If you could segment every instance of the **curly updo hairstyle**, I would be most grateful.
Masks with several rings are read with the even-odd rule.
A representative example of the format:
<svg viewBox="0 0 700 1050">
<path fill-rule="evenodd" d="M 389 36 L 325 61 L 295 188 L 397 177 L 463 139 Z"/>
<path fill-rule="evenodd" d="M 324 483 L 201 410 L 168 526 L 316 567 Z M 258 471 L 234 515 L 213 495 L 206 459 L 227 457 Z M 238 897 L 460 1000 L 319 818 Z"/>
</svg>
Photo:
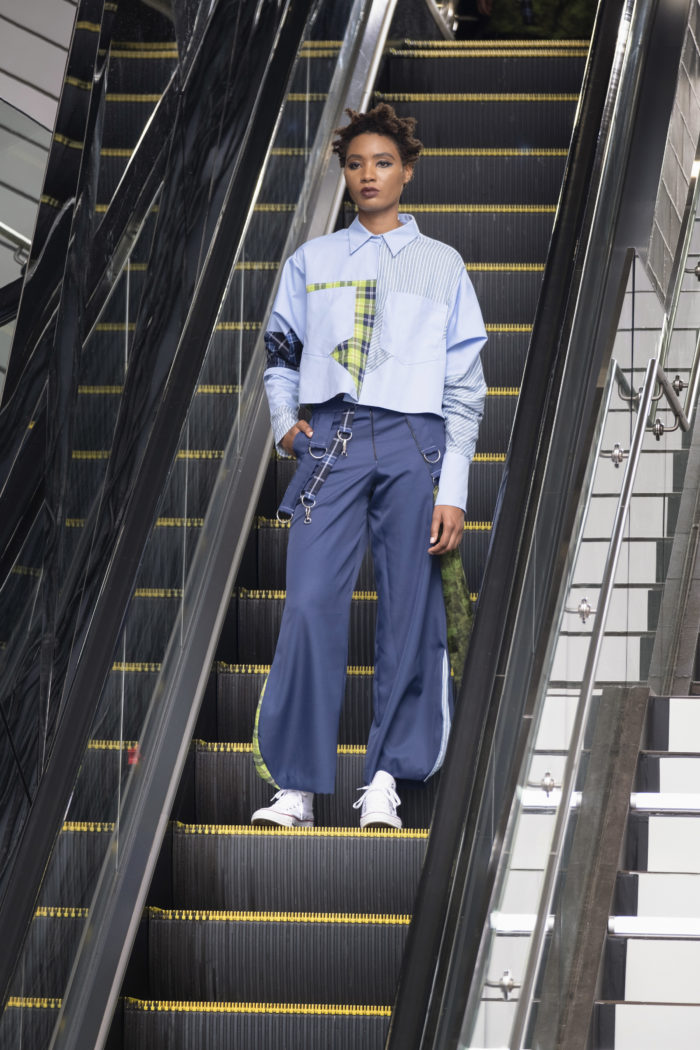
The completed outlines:
<svg viewBox="0 0 700 1050">
<path fill-rule="evenodd" d="M 398 116 L 391 105 L 385 103 L 380 103 L 365 114 L 351 109 L 345 110 L 351 122 L 344 127 L 335 129 L 335 133 L 338 137 L 332 144 L 333 151 L 338 155 L 341 167 L 345 166 L 349 143 L 358 135 L 372 133 L 386 136 L 393 139 L 397 147 L 403 165 L 414 164 L 418 159 L 424 144 L 413 135 L 417 122 L 415 118 Z"/>
</svg>

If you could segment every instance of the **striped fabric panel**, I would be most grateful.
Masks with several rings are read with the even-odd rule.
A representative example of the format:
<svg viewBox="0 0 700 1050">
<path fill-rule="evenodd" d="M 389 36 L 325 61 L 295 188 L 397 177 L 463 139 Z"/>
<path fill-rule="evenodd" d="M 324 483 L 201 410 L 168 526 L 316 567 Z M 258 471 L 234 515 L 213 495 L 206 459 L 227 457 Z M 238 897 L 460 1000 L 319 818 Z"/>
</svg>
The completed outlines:
<svg viewBox="0 0 700 1050">
<path fill-rule="evenodd" d="M 380 243 L 375 321 L 366 369 L 368 373 L 373 371 L 385 361 L 388 355 L 380 346 L 383 318 L 387 297 L 391 292 L 398 291 L 418 295 L 447 305 L 452 298 L 464 265 L 451 247 L 438 241 L 420 235 L 403 248 L 395 257 L 382 239 Z"/>
</svg>

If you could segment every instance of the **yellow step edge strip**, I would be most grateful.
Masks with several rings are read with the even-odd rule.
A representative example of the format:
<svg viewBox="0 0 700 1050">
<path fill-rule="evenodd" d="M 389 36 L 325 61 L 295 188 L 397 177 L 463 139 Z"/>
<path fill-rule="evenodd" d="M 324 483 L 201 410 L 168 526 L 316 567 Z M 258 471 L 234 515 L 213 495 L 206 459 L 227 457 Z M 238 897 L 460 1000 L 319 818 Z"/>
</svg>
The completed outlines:
<svg viewBox="0 0 700 1050">
<path fill-rule="evenodd" d="M 196 389 L 195 393 L 199 395 L 227 395 L 240 393 L 241 388 L 239 384 L 201 384 Z M 87 396 L 96 395 L 121 395 L 124 389 L 123 385 L 118 385 L 79 385 L 78 390 L 78 394 Z"/>
<path fill-rule="evenodd" d="M 101 26 L 97 23 L 86 21 L 77 21 L 75 24 L 75 29 L 98 33 L 101 31 Z"/>
<path fill-rule="evenodd" d="M 475 41 L 472 46 L 482 48 L 489 48 L 494 51 L 515 49 L 524 47 L 537 48 L 539 42 L 530 38 L 518 38 L 505 40 L 483 40 Z M 443 40 L 417 40 L 410 38 L 403 42 L 410 47 L 430 48 L 439 50 L 461 48 L 469 46 L 468 42 Z M 580 38 L 569 39 L 553 40 L 548 39 L 541 42 L 541 47 L 565 49 L 575 46 L 588 48 L 591 40 Z"/>
<path fill-rule="evenodd" d="M 107 212 L 110 205 L 106 203 L 101 204 L 99 203 L 95 205 L 95 212 L 98 214 L 103 214 Z M 147 214 L 151 215 L 159 213 L 159 205 L 155 203 L 149 210 Z"/>
<path fill-rule="evenodd" d="M 252 664 L 230 664 L 223 661 L 217 661 L 214 665 L 214 669 L 218 672 L 248 674 L 267 674 L 270 670 L 270 665 Z M 347 676 L 372 676 L 375 669 L 371 666 L 351 665 L 346 668 Z"/>
<path fill-rule="evenodd" d="M 321 102 L 326 100 L 328 96 L 328 92 L 289 92 L 286 97 L 286 101 L 293 102 Z"/>
<path fill-rule="evenodd" d="M 525 263 L 472 263 L 468 262 L 464 264 L 467 271 L 476 272 L 525 272 L 540 273 L 544 272 L 545 264 Z"/>
<path fill-rule="evenodd" d="M 112 666 L 112 671 L 119 673 L 158 673 L 161 669 L 161 664 L 157 662 L 134 661 L 130 662 L 115 661 Z"/>
<path fill-rule="evenodd" d="M 412 213 L 453 214 L 469 214 L 473 213 L 498 214 L 555 214 L 557 205 L 497 204 L 413 204 L 407 205 Z M 296 211 L 296 204 L 283 202 L 279 203 L 268 202 L 254 205 L 254 211 L 262 213 L 284 213 Z"/>
<path fill-rule="evenodd" d="M 510 147 L 492 148 L 480 147 L 468 148 L 437 147 L 433 148 L 426 148 L 421 151 L 421 157 L 547 157 L 568 157 L 568 150 L 560 148 L 548 148 Z"/>
<path fill-rule="evenodd" d="M 7 1008 L 40 1009 L 60 1009 L 62 1004 L 62 998 L 28 997 L 10 996 L 7 1001 Z"/>
<path fill-rule="evenodd" d="M 239 597 L 256 600 L 285 600 L 287 591 L 279 589 L 250 589 L 240 588 L 237 595 L 234 591 L 233 597 Z M 377 595 L 375 591 L 353 591 L 353 599 L 360 601 L 377 601 Z M 482 461 L 505 462 L 505 454 L 482 454 Z M 475 601 L 478 596 L 474 593 L 469 596 Z M 477 455 L 473 458 L 477 460 Z"/>
<path fill-rule="evenodd" d="M 102 147 L 99 154 L 103 157 L 111 157 L 130 158 L 133 154 L 133 150 L 130 148 L 108 147 Z"/>
<path fill-rule="evenodd" d="M 106 740 L 102 739 L 88 740 L 87 749 L 97 751 L 128 751 L 137 749 L 139 745 L 137 741 Z"/>
<path fill-rule="evenodd" d="M 35 578 L 39 578 L 42 574 L 42 570 L 33 567 L 20 565 L 15 565 L 11 570 L 11 574 Z"/>
<path fill-rule="evenodd" d="M 256 528 L 289 529 L 291 523 L 287 520 L 281 521 L 275 518 L 268 518 L 260 516 L 256 518 L 254 523 Z M 464 531 L 487 531 L 492 529 L 492 522 L 476 521 L 470 521 L 468 520 L 464 522 Z M 518 390 L 515 387 L 513 393 L 517 394 Z"/>
<path fill-rule="evenodd" d="M 140 60 L 155 60 L 170 59 L 177 60 L 179 57 L 178 51 L 172 47 L 167 50 L 153 50 L 133 51 L 120 48 L 111 48 L 110 55 L 111 58 L 120 58 Z"/>
<path fill-rule="evenodd" d="M 537 102 L 576 102 L 579 98 L 579 93 L 469 93 L 387 93 L 375 92 L 376 98 L 387 102 L 477 102 L 481 103 L 520 102 L 524 103 Z"/>
<path fill-rule="evenodd" d="M 93 84 L 89 81 L 85 81 L 73 76 L 66 76 L 64 79 L 64 83 L 82 90 L 91 91 Z"/>
<path fill-rule="evenodd" d="M 148 916 L 168 921 L 250 922 L 255 923 L 288 923 L 354 925 L 409 925 L 411 919 L 410 915 L 381 915 L 369 913 L 276 912 L 256 912 L 177 909 L 169 910 L 152 907 L 146 909 Z"/>
<path fill-rule="evenodd" d="M 176 41 L 149 42 L 125 41 L 119 41 L 115 40 L 112 44 L 113 48 L 137 52 L 143 50 L 172 50 L 177 48 Z"/>
<path fill-rule="evenodd" d="M 84 143 L 80 141 L 71 139 L 57 132 L 54 136 L 54 141 L 71 149 L 82 150 Z"/>
<path fill-rule="evenodd" d="M 286 597 L 286 590 L 280 589 L 256 589 L 238 588 L 237 596 L 243 598 L 256 600 L 283 599 Z M 377 591 L 364 591 L 358 590 L 353 592 L 352 596 L 354 600 L 363 601 L 377 601 Z"/>
<path fill-rule="evenodd" d="M 521 213 L 556 213 L 556 205 L 499 204 L 456 204 L 412 204 L 408 206 L 412 212 L 425 213 L 500 213 L 506 214 Z"/>
<path fill-rule="evenodd" d="M 234 271 L 275 271 L 279 269 L 280 261 L 246 261 L 236 263 L 234 267 Z"/>
<path fill-rule="evenodd" d="M 115 827 L 115 822 L 78 821 L 66 821 L 63 825 L 62 832 L 81 833 L 110 833 L 114 831 Z"/>
<path fill-rule="evenodd" d="M 183 588 L 137 588 L 134 592 L 134 598 L 181 598 L 184 593 Z"/>
<path fill-rule="evenodd" d="M 108 93 L 104 96 L 107 102 L 118 103 L 154 103 L 160 101 L 163 93 Z"/>
<path fill-rule="evenodd" d="M 193 744 L 197 750 L 207 752 L 219 754 L 241 754 L 252 753 L 252 743 L 215 741 L 193 740 Z M 366 745 L 337 745 L 337 755 L 349 755 L 360 756 L 366 754 Z"/>
<path fill-rule="evenodd" d="M 353 839 L 371 838 L 390 839 L 427 839 L 430 833 L 430 828 L 323 828 L 286 828 L 282 824 L 274 827 L 261 824 L 185 824 L 176 820 L 172 827 L 182 835 L 204 835 L 233 836 L 250 835 L 255 836 L 264 835 L 302 837 L 309 834 L 312 838 Z"/>
<path fill-rule="evenodd" d="M 575 48 L 556 50 L 546 48 L 540 49 L 529 47 L 523 47 L 518 49 L 514 48 L 508 52 L 508 57 L 516 57 L 520 58 L 535 57 L 539 58 L 558 57 L 574 58 L 579 57 L 587 57 L 589 49 Z M 480 47 L 465 47 L 461 49 L 456 49 L 448 55 L 444 54 L 440 57 L 477 58 L 494 58 L 494 52 Z M 403 50 L 399 49 L 389 49 L 388 54 L 392 57 L 414 59 L 432 59 L 436 57 L 435 52 L 424 49 Z"/>
<path fill-rule="evenodd" d="M 334 1016 L 372 1016 L 391 1017 L 391 1007 L 374 1005 L 296 1004 L 249 1002 L 251 1003 L 162 1001 L 142 1000 L 126 997 L 124 1002 L 127 1009 L 144 1012 L 200 1013 L 215 1014 L 276 1014 Z"/>
<path fill-rule="evenodd" d="M 36 909 L 35 913 L 35 917 L 42 918 L 86 918 L 89 913 L 88 908 L 84 907 L 41 906 Z"/>
<path fill-rule="evenodd" d="M 532 330 L 532 325 L 526 324 L 485 324 L 486 331 L 493 333 L 513 332 L 530 333 Z"/>
</svg>

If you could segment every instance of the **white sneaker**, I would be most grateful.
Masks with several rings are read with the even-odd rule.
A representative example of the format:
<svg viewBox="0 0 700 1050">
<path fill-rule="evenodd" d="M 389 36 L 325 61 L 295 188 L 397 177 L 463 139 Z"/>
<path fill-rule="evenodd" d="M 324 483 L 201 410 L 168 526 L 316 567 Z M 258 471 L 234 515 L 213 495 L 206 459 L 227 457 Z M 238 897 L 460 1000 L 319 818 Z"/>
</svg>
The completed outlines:
<svg viewBox="0 0 700 1050">
<path fill-rule="evenodd" d="M 396 784 L 394 778 L 388 773 L 379 769 L 375 774 L 371 783 L 357 790 L 364 792 L 352 808 L 357 809 L 361 807 L 360 827 L 392 827 L 398 829 L 402 828 L 402 822 L 396 811 L 401 802 L 396 790 Z"/>
<path fill-rule="evenodd" d="M 313 802 L 314 794 L 310 792 L 282 789 L 274 795 L 269 806 L 259 809 L 252 814 L 251 824 L 276 825 L 291 827 L 314 827 Z"/>
</svg>

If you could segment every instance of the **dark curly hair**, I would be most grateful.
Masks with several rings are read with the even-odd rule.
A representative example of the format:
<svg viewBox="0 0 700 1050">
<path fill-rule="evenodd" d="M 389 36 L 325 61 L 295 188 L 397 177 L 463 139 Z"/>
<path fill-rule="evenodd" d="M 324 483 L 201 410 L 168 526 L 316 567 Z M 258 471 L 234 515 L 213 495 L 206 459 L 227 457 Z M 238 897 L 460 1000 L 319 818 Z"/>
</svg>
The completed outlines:
<svg viewBox="0 0 700 1050">
<path fill-rule="evenodd" d="M 383 135 L 393 139 L 397 147 L 403 165 L 416 163 L 424 144 L 413 135 L 417 122 L 415 118 L 398 116 L 391 105 L 384 103 L 380 103 L 365 114 L 351 109 L 345 110 L 351 122 L 344 127 L 335 129 L 335 133 L 338 137 L 332 144 L 333 151 L 338 155 L 341 167 L 345 166 L 348 147 L 351 140 L 360 134 L 371 133 Z"/>
</svg>

